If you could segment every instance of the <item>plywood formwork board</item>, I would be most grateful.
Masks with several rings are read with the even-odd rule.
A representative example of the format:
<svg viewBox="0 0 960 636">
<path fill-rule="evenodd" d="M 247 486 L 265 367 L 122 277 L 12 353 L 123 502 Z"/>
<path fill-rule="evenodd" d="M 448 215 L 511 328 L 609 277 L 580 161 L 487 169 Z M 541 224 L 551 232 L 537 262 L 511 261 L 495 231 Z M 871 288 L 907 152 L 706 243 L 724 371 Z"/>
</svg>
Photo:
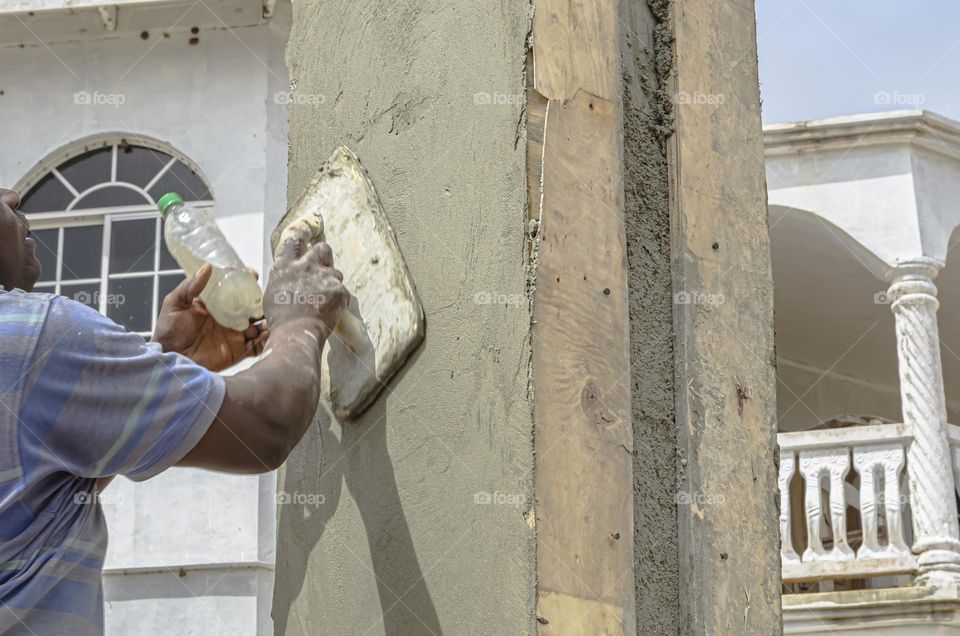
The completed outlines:
<svg viewBox="0 0 960 636">
<path fill-rule="evenodd" d="M 681 633 L 779 633 L 781 629 L 774 358 L 773 301 L 753 3 L 719 3 L 708 0 L 673 0 L 675 131 L 668 145 L 671 174 L 671 208 L 675 301 L 677 425 L 681 453 L 679 523 Z"/>
<path fill-rule="evenodd" d="M 531 187 L 531 198 L 539 194 L 540 237 L 533 304 L 532 365 L 534 396 L 538 625 L 541 634 L 635 634 L 633 581 L 632 446 L 625 231 L 623 214 L 622 141 L 617 10 L 616 2 L 576 3 L 536 0 L 533 29 L 533 121 L 536 141 L 528 146 L 530 169 L 542 168 L 540 192 Z M 540 99 L 547 102 L 541 119 Z"/>
</svg>

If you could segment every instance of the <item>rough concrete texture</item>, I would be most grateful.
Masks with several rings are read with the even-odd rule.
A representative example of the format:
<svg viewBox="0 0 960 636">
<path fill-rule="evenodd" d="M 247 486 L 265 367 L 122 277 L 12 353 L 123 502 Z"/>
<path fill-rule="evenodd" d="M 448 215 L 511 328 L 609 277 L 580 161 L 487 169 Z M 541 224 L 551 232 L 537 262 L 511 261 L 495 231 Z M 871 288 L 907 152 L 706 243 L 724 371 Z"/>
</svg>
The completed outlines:
<svg viewBox="0 0 960 636">
<path fill-rule="evenodd" d="M 675 131 L 668 145 L 673 196 L 671 206 L 675 293 L 687 293 L 675 304 L 677 413 L 680 456 L 678 466 L 681 498 L 678 507 L 680 574 L 680 634 L 776 634 L 781 632 L 779 535 L 778 530 L 775 377 L 773 299 L 753 3 L 719 3 L 712 0 L 673 0 L 671 11 L 674 37 Z"/>
<path fill-rule="evenodd" d="M 522 125 L 523 68 L 529 24 L 528 3 L 503 0 L 358 0 L 348 3 L 304 0 L 297 1 L 287 60 L 291 75 L 289 200 L 293 200 L 336 144 L 352 146 L 373 178 L 426 310 L 427 340 L 362 419 L 342 426 L 322 412 L 281 474 L 276 588 L 273 611 L 277 634 L 522 634 L 534 631 L 534 542 L 528 513 L 532 500 L 532 416 L 528 390 L 530 316 L 526 288 L 526 152 L 516 140 Z"/>
<path fill-rule="evenodd" d="M 665 137 L 670 131 L 672 102 L 665 90 L 671 66 L 668 2 L 626 2 L 621 5 L 625 190 L 625 214 L 629 270 L 630 334 L 634 444 L 634 552 L 637 634 L 669 634 L 678 632 L 679 604 L 676 486 L 677 482 L 677 434 L 675 422 L 674 369 L 670 243 L 669 179 Z"/>
</svg>

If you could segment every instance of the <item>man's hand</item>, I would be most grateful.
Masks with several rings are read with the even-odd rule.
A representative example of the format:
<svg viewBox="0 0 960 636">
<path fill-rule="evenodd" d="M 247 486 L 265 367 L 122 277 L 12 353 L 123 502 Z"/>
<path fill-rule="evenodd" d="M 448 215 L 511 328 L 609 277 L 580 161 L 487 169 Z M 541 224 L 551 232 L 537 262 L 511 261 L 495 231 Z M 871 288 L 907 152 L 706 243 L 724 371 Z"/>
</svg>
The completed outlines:
<svg viewBox="0 0 960 636">
<path fill-rule="evenodd" d="M 322 241 L 309 247 L 310 229 L 304 227 L 302 232 L 297 230 L 281 247 L 274 264 L 264 297 L 264 310 L 272 329 L 277 330 L 289 324 L 304 322 L 318 328 L 317 335 L 323 342 L 336 326 L 349 301 L 349 294 L 342 285 L 342 274 L 333 267 L 333 255 L 330 246 Z"/>
<path fill-rule="evenodd" d="M 263 325 L 252 325 L 245 331 L 235 331 L 222 326 L 213 319 L 199 295 L 210 280 L 212 268 L 205 264 L 194 276 L 183 281 L 164 299 L 152 340 L 160 343 L 164 351 L 180 353 L 202 366 L 212 371 L 220 371 L 234 365 L 245 357 L 260 355 L 270 334 Z"/>
</svg>

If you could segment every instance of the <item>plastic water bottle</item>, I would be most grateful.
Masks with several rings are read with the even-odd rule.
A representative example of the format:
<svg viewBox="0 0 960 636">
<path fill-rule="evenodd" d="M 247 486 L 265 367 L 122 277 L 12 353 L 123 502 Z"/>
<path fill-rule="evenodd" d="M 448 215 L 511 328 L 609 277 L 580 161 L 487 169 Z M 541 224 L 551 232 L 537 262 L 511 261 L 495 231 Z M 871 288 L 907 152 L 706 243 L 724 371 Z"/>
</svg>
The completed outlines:
<svg viewBox="0 0 960 636">
<path fill-rule="evenodd" d="M 220 230 L 212 213 L 206 209 L 199 209 L 185 204 L 178 193 L 167 193 L 159 199 L 158 205 L 164 220 L 164 237 L 168 250 L 188 276 L 192 276 L 206 263 L 211 263 L 213 270 L 210 280 L 200 296 L 214 319 L 220 324 L 228 328 L 240 331 L 248 329 L 251 318 L 257 319 L 263 316 L 263 295 L 255 276 L 247 270 Z"/>
</svg>

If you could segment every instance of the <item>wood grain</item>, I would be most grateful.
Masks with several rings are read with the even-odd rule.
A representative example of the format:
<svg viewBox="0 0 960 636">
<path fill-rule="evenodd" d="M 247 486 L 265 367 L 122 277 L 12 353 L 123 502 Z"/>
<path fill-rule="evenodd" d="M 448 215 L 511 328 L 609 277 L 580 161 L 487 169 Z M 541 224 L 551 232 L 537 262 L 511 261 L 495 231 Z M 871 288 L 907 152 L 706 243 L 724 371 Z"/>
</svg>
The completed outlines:
<svg viewBox="0 0 960 636">
<path fill-rule="evenodd" d="M 719 3 L 708 0 L 675 0 L 672 4 L 674 39 L 675 94 L 708 96 L 707 103 L 678 103 L 674 111 L 675 132 L 669 145 L 671 173 L 671 213 L 675 293 L 686 292 L 691 302 L 675 304 L 677 413 L 678 444 L 685 466 L 681 472 L 680 489 L 692 503 L 678 506 L 682 634 L 781 633 L 781 618 L 775 392 L 773 298 L 753 3 Z"/>
<path fill-rule="evenodd" d="M 618 3 L 610 0 L 585 3 L 566 0 L 534 0 L 532 97 L 527 110 L 535 132 L 527 147 L 531 204 L 539 194 L 540 241 L 533 308 L 532 353 L 534 400 L 538 629 L 542 635 L 635 634 L 635 606 L 633 588 L 633 486 L 629 348 L 624 211 Z M 534 191 L 533 178 L 543 186 Z"/>
<path fill-rule="evenodd" d="M 618 104 L 621 91 L 618 19 L 618 3 L 607 0 L 587 2 L 573 2 L 569 0 L 533 0 L 535 9 L 533 22 L 535 74 L 535 88 L 548 99 L 570 100 L 581 90 Z"/>
<path fill-rule="evenodd" d="M 549 101 L 543 159 L 542 235 L 533 312 L 533 363 L 536 478 L 539 615 L 550 621 L 542 633 L 559 634 L 633 633 L 632 474 L 626 258 L 619 107 L 582 91 L 570 102 Z M 556 606 L 573 597 L 584 607 L 616 607 L 618 631 L 596 631 L 610 622 L 608 610 L 591 617 Z"/>
</svg>

